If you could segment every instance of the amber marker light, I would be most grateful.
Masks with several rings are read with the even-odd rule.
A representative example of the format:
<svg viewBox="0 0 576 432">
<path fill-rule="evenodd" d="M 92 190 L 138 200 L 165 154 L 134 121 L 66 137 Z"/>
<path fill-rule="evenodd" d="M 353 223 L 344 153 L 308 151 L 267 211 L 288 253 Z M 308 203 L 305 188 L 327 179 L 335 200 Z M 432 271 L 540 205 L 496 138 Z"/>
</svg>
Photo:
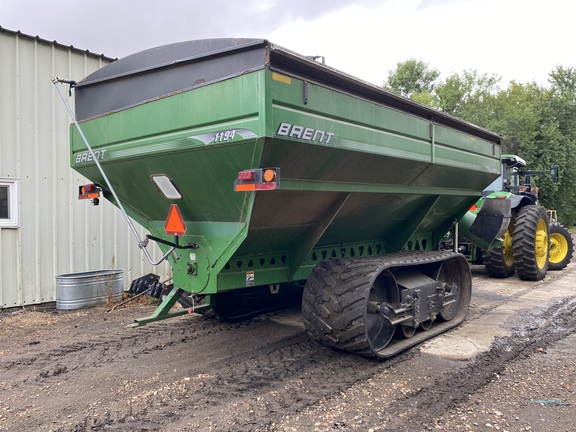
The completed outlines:
<svg viewBox="0 0 576 432">
<path fill-rule="evenodd" d="M 83 185 L 79 187 L 79 192 L 78 199 L 91 199 L 98 198 L 100 195 L 101 188 L 94 184 L 90 184 L 86 185 Z"/>
<path fill-rule="evenodd" d="M 263 176 L 263 180 L 266 182 L 271 182 L 275 180 L 276 176 L 276 175 L 275 171 L 271 169 L 268 169 L 264 171 Z"/>
<path fill-rule="evenodd" d="M 256 190 L 256 185 L 254 184 L 239 184 L 235 186 L 235 191 L 252 191 Z"/>
</svg>

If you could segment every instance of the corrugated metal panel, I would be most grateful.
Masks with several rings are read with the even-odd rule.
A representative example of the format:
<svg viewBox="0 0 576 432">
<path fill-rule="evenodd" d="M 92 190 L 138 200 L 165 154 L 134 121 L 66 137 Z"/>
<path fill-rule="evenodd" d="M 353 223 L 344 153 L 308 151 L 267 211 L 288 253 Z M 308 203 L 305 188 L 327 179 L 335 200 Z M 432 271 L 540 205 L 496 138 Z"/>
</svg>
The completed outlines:
<svg viewBox="0 0 576 432">
<path fill-rule="evenodd" d="M 55 301 L 56 275 L 104 269 L 123 269 L 126 286 L 135 278 L 151 272 L 159 274 L 163 280 L 171 274 L 169 266 L 152 267 L 144 257 L 121 214 L 115 207 L 104 201 L 97 207 L 76 199 L 78 186 L 88 182 L 69 167 L 69 116 L 51 82 L 51 76 L 79 80 L 108 63 L 110 59 L 0 28 L 0 151 L 0 177 L 20 178 L 20 229 L 0 228 L 0 307 L 10 307 Z M 161 255 L 156 247 L 152 255 L 157 258 Z M 140 236 L 145 237 L 145 230 L 140 228 Z"/>
</svg>

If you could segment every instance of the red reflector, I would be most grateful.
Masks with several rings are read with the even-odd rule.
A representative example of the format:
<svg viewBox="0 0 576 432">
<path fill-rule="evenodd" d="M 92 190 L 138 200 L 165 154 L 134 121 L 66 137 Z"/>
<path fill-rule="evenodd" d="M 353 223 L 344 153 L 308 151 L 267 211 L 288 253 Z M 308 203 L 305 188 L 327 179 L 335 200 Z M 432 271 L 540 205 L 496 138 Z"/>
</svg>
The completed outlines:
<svg viewBox="0 0 576 432">
<path fill-rule="evenodd" d="M 276 189 L 276 183 L 272 182 L 270 183 L 266 183 L 256 184 L 255 186 L 255 190 L 272 190 Z"/>
<path fill-rule="evenodd" d="M 254 171 L 250 171 L 246 170 L 248 171 L 242 171 L 238 173 L 238 180 L 245 181 L 254 181 L 255 179 L 255 173 Z"/>
<path fill-rule="evenodd" d="M 172 203 L 165 225 L 165 230 L 167 235 L 183 236 L 186 231 L 186 226 L 184 222 L 183 218 L 177 205 Z"/>
</svg>

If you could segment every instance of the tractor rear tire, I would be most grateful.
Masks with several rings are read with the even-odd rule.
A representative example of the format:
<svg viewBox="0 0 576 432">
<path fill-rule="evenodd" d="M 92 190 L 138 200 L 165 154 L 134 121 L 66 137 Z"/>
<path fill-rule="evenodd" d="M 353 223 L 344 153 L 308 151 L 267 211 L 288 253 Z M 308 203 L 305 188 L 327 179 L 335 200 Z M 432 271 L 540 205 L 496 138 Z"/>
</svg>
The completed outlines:
<svg viewBox="0 0 576 432">
<path fill-rule="evenodd" d="M 552 223 L 549 228 L 550 242 L 550 247 L 549 270 L 562 270 L 569 264 L 573 256 L 574 247 L 572 237 L 569 231 L 564 225 L 557 223 Z"/>
<path fill-rule="evenodd" d="M 546 209 L 544 207 L 536 205 L 527 205 L 519 210 L 516 220 L 514 229 L 513 242 L 514 258 L 517 273 L 520 279 L 533 281 L 542 280 L 546 275 L 548 269 L 550 245 L 549 234 L 549 221 Z"/>
<path fill-rule="evenodd" d="M 490 277 L 499 278 L 507 278 L 513 276 L 515 272 L 514 253 L 512 244 L 514 224 L 511 221 L 507 231 L 505 233 L 503 242 L 501 247 L 492 249 L 483 253 L 484 265 Z"/>
</svg>

